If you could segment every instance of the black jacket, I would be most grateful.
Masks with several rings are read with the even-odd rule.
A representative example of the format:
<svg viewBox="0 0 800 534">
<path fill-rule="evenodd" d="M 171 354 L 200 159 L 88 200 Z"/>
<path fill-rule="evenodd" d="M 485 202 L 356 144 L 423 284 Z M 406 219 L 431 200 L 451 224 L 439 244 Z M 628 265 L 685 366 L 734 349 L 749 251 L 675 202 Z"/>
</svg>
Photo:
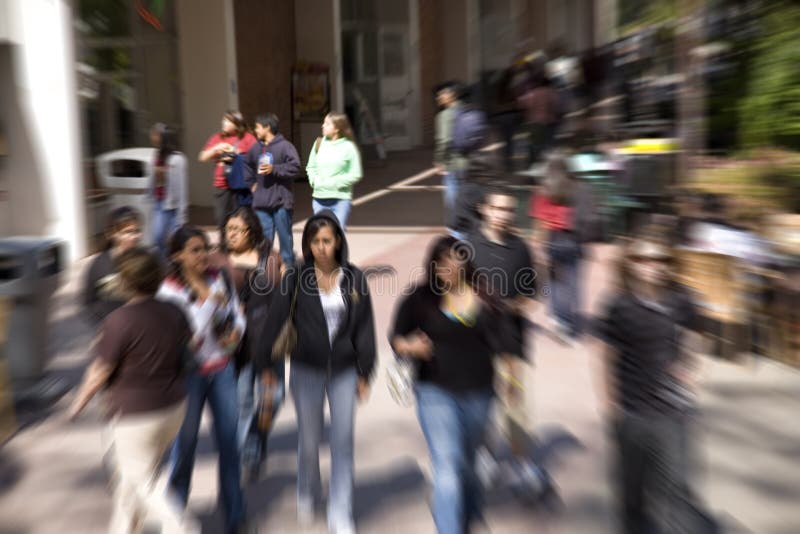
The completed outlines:
<svg viewBox="0 0 800 534">
<path fill-rule="evenodd" d="M 376 358 L 376 346 L 372 305 L 366 278 L 360 270 L 348 262 L 348 251 L 346 239 L 343 234 L 340 261 L 343 272 L 341 285 L 347 311 L 346 317 L 331 346 L 314 270 L 313 258 L 309 250 L 303 249 L 304 264 L 286 270 L 279 292 L 275 297 L 259 344 L 257 366 L 263 370 L 272 366 L 272 348 L 289 314 L 293 295 L 299 279 L 300 285 L 297 292 L 294 321 L 297 332 L 297 344 L 291 356 L 291 360 L 334 374 L 355 367 L 359 376 L 367 379 L 373 374 Z M 325 210 L 310 218 L 309 222 L 321 218 L 329 219 L 339 228 L 339 224 L 332 211 Z"/>
</svg>

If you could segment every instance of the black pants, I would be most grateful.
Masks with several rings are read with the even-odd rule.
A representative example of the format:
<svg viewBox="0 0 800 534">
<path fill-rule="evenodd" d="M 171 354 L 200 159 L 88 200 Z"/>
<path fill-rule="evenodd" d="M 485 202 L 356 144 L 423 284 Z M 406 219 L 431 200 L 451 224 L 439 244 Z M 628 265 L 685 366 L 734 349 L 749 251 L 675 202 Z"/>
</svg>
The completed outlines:
<svg viewBox="0 0 800 534">
<path fill-rule="evenodd" d="M 216 189 L 214 194 L 215 196 L 215 202 L 214 206 L 215 210 L 215 220 L 220 232 L 223 232 L 226 220 L 238 207 L 238 203 L 237 194 L 231 190 L 223 189 Z M 222 233 L 219 235 L 222 237 Z"/>
<path fill-rule="evenodd" d="M 625 414 L 615 424 L 615 435 L 618 451 L 617 479 L 620 505 L 620 531 L 629 534 L 701 534 L 717 532 L 715 523 L 708 515 L 701 511 L 691 491 L 689 480 L 692 469 L 688 436 L 689 420 L 687 416 L 652 414 L 646 416 Z"/>
</svg>

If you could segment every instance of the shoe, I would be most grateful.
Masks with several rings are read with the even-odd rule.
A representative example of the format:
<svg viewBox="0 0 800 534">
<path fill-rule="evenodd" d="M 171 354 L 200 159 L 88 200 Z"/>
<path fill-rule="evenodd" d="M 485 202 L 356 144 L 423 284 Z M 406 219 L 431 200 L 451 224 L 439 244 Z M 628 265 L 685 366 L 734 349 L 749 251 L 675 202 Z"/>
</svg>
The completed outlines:
<svg viewBox="0 0 800 534">
<path fill-rule="evenodd" d="M 330 523 L 328 529 L 330 534 L 356 534 L 355 526 L 352 520 L 342 522 Z"/>
<path fill-rule="evenodd" d="M 313 499 L 298 498 L 297 505 L 297 519 L 298 525 L 302 528 L 307 528 L 313 525 L 315 521 L 315 507 Z"/>
</svg>

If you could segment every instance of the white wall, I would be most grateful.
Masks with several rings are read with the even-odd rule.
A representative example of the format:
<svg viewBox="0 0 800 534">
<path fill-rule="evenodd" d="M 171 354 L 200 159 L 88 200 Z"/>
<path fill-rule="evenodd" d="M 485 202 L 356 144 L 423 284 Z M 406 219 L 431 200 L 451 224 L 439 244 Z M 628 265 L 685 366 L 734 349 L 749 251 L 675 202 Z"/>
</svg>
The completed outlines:
<svg viewBox="0 0 800 534">
<path fill-rule="evenodd" d="M 0 235 L 34 235 L 56 237 L 66 240 L 68 260 L 72 261 L 85 255 L 87 248 L 85 212 L 85 193 L 82 179 L 72 11 L 68 0 L 0 0 L 0 15 L 5 21 L 0 27 L 0 43 L 6 41 L 0 62 L 0 108 L 8 142 L 9 156 L 0 166 L 0 184 L 7 188 L 9 198 L 0 201 L 0 209 L 5 215 L 0 221 Z"/>
<path fill-rule="evenodd" d="M 226 109 L 238 109 L 237 71 L 232 0 L 176 0 L 176 11 L 178 30 L 184 132 L 183 147 L 189 159 L 190 204 L 204 206 L 213 206 L 213 164 L 197 162 L 197 156 L 210 135 L 219 130 L 221 119 Z"/>
</svg>

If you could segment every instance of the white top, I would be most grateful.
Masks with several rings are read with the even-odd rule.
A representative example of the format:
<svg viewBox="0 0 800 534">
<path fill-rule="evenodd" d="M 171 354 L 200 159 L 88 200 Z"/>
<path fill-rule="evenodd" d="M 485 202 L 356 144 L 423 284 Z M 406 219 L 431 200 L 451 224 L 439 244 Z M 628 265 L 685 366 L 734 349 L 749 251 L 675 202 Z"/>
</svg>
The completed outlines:
<svg viewBox="0 0 800 534">
<path fill-rule="evenodd" d="M 320 289 L 319 294 L 328 329 L 329 342 L 332 348 L 333 341 L 339 330 L 344 320 L 346 313 L 346 307 L 341 288 L 342 273 L 340 271 L 335 284 L 331 291 L 328 294 Z"/>
<path fill-rule="evenodd" d="M 157 299 L 175 304 L 184 311 L 193 333 L 193 342 L 199 345 L 195 352 L 195 357 L 200 366 L 202 372 L 213 371 L 225 366 L 232 352 L 220 346 L 212 331 L 212 322 L 214 315 L 218 308 L 215 299 L 209 298 L 202 303 L 190 299 L 190 290 L 171 278 L 167 278 L 163 283 L 156 296 Z M 235 291 L 228 291 L 227 285 L 221 275 L 217 275 L 214 279 L 209 280 L 211 296 L 218 292 L 228 295 L 229 299 L 221 311 L 231 314 L 234 319 L 234 328 L 243 335 L 247 324 L 244 315 L 239 305 L 238 297 Z"/>
</svg>

